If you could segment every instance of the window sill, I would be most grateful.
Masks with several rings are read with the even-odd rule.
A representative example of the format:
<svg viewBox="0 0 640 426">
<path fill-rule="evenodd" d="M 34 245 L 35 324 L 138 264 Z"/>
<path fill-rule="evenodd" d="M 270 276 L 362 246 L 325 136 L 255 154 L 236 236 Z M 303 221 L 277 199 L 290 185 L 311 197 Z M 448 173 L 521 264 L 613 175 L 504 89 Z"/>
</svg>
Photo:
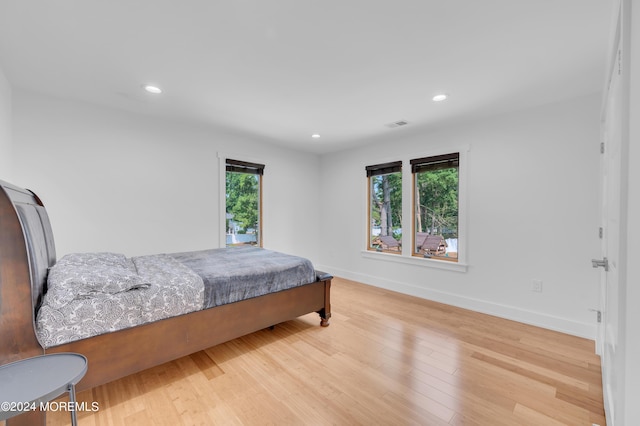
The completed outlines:
<svg viewBox="0 0 640 426">
<path fill-rule="evenodd" d="M 364 258 L 407 264 L 417 266 L 460 272 L 466 272 L 468 265 L 455 262 L 422 258 L 411 256 L 406 256 L 388 253 L 363 250 L 361 253 Z"/>
</svg>

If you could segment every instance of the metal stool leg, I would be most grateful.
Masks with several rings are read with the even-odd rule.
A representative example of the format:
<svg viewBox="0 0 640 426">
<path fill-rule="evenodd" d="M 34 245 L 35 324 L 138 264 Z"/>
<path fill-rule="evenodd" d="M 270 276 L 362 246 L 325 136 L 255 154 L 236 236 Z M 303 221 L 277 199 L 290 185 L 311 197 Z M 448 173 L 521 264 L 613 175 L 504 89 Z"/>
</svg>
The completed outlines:
<svg viewBox="0 0 640 426">
<path fill-rule="evenodd" d="M 76 399 L 75 391 L 75 387 L 74 384 L 69 384 L 68 390 L 69 394 L 69 398 L 71 407 L 71 422 L 72 426 L 77 426 Z"/>
</svg>

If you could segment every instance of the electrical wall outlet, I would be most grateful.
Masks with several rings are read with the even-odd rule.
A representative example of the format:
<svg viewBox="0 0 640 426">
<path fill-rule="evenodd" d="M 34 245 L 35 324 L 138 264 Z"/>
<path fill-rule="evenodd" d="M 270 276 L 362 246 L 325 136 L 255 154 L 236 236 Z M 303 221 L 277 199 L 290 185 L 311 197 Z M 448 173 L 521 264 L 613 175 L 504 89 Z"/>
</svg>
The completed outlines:
<svg viewBox="0 0 640 426">
<path fill-rule="evenodd" d="M 543 280 L 533 279 L 531 283 L 531 290 L 534 292 L 542 292 L 542 281 Z"/>
</svg>

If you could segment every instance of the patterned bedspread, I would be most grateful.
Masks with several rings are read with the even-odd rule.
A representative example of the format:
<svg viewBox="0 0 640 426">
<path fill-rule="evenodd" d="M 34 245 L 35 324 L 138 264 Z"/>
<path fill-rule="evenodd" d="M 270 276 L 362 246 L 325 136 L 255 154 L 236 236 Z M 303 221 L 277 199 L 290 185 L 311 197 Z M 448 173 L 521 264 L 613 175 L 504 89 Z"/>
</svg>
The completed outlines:
<svg viewBox="0 0 640 426">
<path fill-rule="evenodd" d="M 315 281 L 315 270 L 307 259 L 253 247 L 237 247 L 172 254 L 164 254 L 127 258 L 123 254 L 109 253 L 89 253 L 65 255 L 49 270 L 48 288 L 36 318 L 36 332 L 41 345 L 45 348 L 166 318 L 291 288 Z"/>
<path fill-rule="evenodd" d="M 122 255 L 110 253 L 71 254 L 62 258 L 49 270 L 48 287 L 36 319 L 36 332 L 40 342 L 45 348 L 190 312 L 201 309 L 203 305 L 204 287 L 202 279 L 193 271 L 168 255 L 160 255 L 126 258 Z"/>
</svg>

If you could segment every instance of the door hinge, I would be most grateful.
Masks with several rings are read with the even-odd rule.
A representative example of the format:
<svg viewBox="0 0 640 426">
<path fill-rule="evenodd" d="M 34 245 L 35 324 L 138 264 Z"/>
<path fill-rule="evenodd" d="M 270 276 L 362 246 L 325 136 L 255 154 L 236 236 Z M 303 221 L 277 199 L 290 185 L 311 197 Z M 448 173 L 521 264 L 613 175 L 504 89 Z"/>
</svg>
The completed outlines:
<svg viewBox="0 0 640 426">
<path fill-rule="evenodd" d="M 599 237 L 601 240 L 603 237 L 603 227 L 599 227 L 599 233 L 598 231 Z"/>
<path fill-rule="evenodd" d="M 599 310 L 593 309 L 589 309 L 589 311 L 595 312 L 597 315 L 597 322 L 600 323 L 602 322 L 602 312 Z"/>
<path fill-rule="evenodd" d="M 603 154 L 604 154 L 605 150 L 605 143 L 603 142 L 601 142 L 600 147 L 600 153 Z"/>
</svg>

